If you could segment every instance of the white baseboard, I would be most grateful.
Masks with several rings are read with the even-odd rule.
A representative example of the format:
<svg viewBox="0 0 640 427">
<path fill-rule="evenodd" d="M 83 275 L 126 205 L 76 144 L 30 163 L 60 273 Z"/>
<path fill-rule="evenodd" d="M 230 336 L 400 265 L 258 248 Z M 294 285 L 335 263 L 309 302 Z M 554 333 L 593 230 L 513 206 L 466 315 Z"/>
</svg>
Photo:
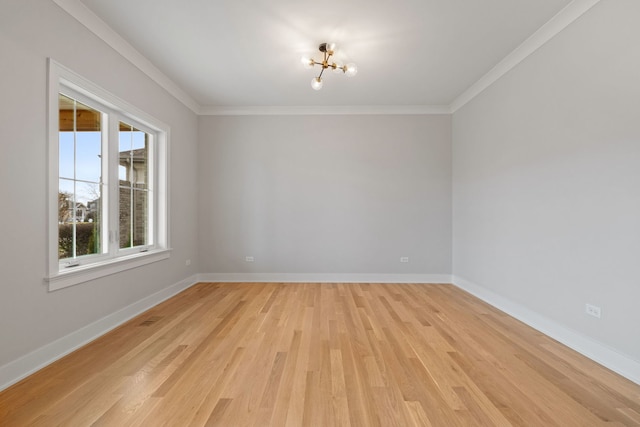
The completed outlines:
<svg viewBox="0 0 640 427">
<path fill-rule="evenodd" d="M 499 295 L 486 288 L 457 276 L 453 276 L 453 284 L 526 324 L 613 371 L 640 385 L 640 362 L 604 344 L 566 327 L 523 306 Z"/>
<path fill-rule="evenodd" d="M 451 283 L 453 277 L 448 274 L 361 274 L 323 273 L 319 274 L 307 273 L 208 273 L 199 275 L 200 281 L 207 282 L 276 282 L 280 283 L 289 282 L 312 283 Z"/>
<path fill-rule="evenodd" d="M 68 354 L 127 321 L 132 318 L 197 283 L 199 277 L 193 276 L 168 287 L 113 313 L 38 349 L 0 367 L 0 391 L 6 388 Z"/>
</svg>

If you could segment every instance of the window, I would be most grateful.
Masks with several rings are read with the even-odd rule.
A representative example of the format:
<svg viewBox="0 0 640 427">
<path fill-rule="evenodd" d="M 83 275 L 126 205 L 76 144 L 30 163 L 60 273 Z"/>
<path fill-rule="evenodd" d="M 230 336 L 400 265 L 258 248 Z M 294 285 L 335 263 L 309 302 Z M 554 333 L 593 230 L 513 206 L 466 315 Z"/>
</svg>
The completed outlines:
<svg viewBox="0 0 640 427">
<path fill-rule="evenodd" d="M 163 259 L 169 257 L 167 209 L 167 161 L 168 127 L 51 60 L 49 66 L 49 267 L 47 278 L 51 291 Z"/>
</svg>

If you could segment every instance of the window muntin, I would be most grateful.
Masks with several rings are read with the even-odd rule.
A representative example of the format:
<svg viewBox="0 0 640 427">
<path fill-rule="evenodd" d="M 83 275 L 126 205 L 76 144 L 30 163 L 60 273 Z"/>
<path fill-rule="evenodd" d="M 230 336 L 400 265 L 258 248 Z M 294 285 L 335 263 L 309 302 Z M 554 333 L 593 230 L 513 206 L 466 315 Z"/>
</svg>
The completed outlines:
<svg viewBox="0 0 640 427">
<path fill-rule="evenodd" d="M 49 59 L 49 169 L 48 272 L 45 280 L 49 282 L 49 290 L 59 289 L 164 259 L 169 258 L 168 189 L 168 126 L 109 93 L 96 85 Z M 128 208 L 120 212 L 120 196 L 130 202 Z"/>
</svg>

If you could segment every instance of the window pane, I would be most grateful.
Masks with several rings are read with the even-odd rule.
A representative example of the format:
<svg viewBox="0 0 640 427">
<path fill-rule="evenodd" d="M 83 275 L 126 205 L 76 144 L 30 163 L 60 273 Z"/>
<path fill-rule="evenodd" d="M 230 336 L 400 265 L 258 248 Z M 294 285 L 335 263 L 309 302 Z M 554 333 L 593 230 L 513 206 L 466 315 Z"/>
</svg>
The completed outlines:
<svg viewBox="0 0 640 427">
<path fill-rule="evenodd" d="M 119 125 L 120 130 L 119 135 L 119 149 L 120 153 L 119 166 L 119 172 L 120 186 L 129 187 L 135 186 L 139 189 L 142 184 L 143 188 L 147 188 L 148 174 L 148 145 L 149 135 L 137 129 L 132 126 L 121 122 Z"/>
<path fill-rule="evenodd" d="M 58 225 L 58 259 L 77 257 L 102 252 L 100 218 L 101 220 L 101 184 L 102 166 L 101 156 L 102 152 L 101 113 L 67 96 L 59 94 L 59 160 Z"/>
<path fill-rule="evenodd" d="M 120 187 L 119 190 L 119 245 L 120 249 L 132 247 L 131 230 L 131 207 L 132 191 L 130 188 Z"/>
<path fill-rule="evenodd" d="M 61 179 L 59 180 L 58 201 L 58 258 L 72 258 L 75 252 L 75 243 L 73 221 L 75 215 L 73 189 L 73 181 Z"/>
<path fill-rule="evenodd" d="M 146 144 L 145 138 L 146 134 L 143 132 L 134 128 L 132 130 L 132 148 L 135 150 L 145 148 Z"/>
<path fill-rule="evenodd" d="M 76 179 L 91 182 L 100 182 L 101 174 L 101 136 L 100 132 L 77 132 L 76 149 Z"/>
<path fill-rule="evenodd" d="M 74 132 L 59 132 L 59 176 L 64 178 L 73 179 L 74 177 Z"/>
<path fill-rule="evenodd" d="M 101 129 L 101 113 L 98 111 L 70 97 L 60 94 L 59 97 L 59 130 L 62 132 L 99 132 Z"/>
<path fill-rule="evenodd" d="M 74 195 L 74 181 L 63 179 L 59 180 L 58 204 L 58 259 L 73 258 L 85 255 L 102 253 L 101 224 L 102 212 L 100 196 L 86 204 L 77 201 Z"/>
<path fill-rule="evenodd" d="M 61 223 L 71 222 L 74 216 L 73 211 L 74 189 L 73 180 L 59 179 L 58 204 L 58 222 Z"/>
<path fill-rule="evenodd" d="M 119 195 L 120 208 L 119 212 L 120 216 L 119 220 L 120 244 L 120 249 L 141 246 L 149 244 L 148 233 L 148 192 L 144 190 L 120 187 L 120 197 Z"/>
<path fill-rule="evenodd" d="M 86 242 L 86 252 L 83 254 L 97 254 L 103 252 L 102 239 L 102 221 L 103 217 L 102 206 L 102 199 L 101 186 L 97 185 L 92 187 L 89 191 L 94 197 L 86 203 L 86 224 L 88 236 Z"/>
<path fill-rule="evenodd" d="M 133 246 L 147 245 L 149 243 L 147 238 L 148 234 L 147 231 L 148 225 L 148 192 L 143 190 L 134 189 L 132 193 L 133 197 L 132 199 L 133 203 L 132 216 L 133 222 L 132 226 L 133 242 Z"/>
<path fill-rule="evenodd" d="M 149 216 L 148 177 L 149 135 L 128 124 L 120 122 L 119 127 L 119 166 L 120 194 L 119 198 L 120 228 L 120 248 L 126 248 L 145 245 L 149 244 L 148 232 Z"/>
</svg>

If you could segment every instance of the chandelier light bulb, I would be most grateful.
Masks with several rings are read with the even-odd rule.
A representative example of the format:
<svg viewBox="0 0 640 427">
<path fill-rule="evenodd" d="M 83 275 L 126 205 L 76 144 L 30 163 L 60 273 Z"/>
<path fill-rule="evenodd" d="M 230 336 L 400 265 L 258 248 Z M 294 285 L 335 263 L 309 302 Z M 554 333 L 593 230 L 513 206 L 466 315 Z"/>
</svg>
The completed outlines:
<svg viewBox="0 0 640 427">
<path fill-rule="evenodd" d="M 345 71 L 344 71 L 347 76 L 352 77 L 356 75 L 358 70 L 356 64 L 352 63 L 350 63 L 345 66 Z"/>
<path fill-rule="evenodd" d="M 323 85 L 323 82 L 321 78 L 319 77 L 314 77 L 311 82 L 311 85 L 313 89 L 317 91 L 321 89 Z"/>
<path fill-rule="evenodd" d="M 308 69 L 313 68 L 314 64 L 314 61 L 307 55 L 301 57 L 301 63 L 303 64 L 304 68 Z"/>
</svg>

